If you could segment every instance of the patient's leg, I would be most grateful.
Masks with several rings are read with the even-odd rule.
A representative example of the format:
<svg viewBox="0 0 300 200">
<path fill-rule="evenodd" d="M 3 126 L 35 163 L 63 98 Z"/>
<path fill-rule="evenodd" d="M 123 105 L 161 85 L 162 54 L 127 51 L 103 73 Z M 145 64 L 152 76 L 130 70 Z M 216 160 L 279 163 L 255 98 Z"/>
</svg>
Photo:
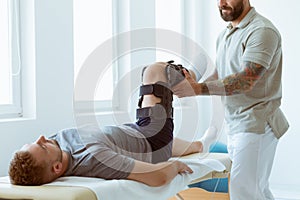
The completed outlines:
<svg viewBox="0 0 300 200">
<path fill-rule="evenodd" d="M 154 64 L 147 67 L 144 72 L 143 77 L 143 84 L 145 85 L 149 84 L 153 84 L 159 81 L 164 82 L 166 83 L 167 81 L 165 70 L 167 63 L 159 62 Z M 200 141 L 194 142 L 189 142 L 178 138 L 174 138 L 172 148 L 172 156 L 180 156 L 203 151 L 202 150 L 202 144 Z M 142 107 L 149 107 L 153 106 L 158 103 L 160 103 L 161 99 L 157 97 L 152 94 L 148 95 L 144 95 L 144 98 L 142 103 Z"/>
<path fill-rule="evenodd" d="M 165 74 L 165 68 L 167 64 L 168 63 L 162 62 L 158 62 L 151 65 L 146 68 L 143 74 L 143 85 L 154 84 L 158 82 L 162 82 L 166 83 L 167 81 Z M 156 104 L 161 102 L 161 99 L 152 94 L 147 94 L 149 95 L 144 95 L 142 105 L 141 107 L 151 107 L 155 105 Z"/>
<path fill-rule="evenodd" d="M 172 102 L 173 96 L 167 81 L 165 70 L 168 63 L 154 63 L 146 68 L 143 75 L 143 83 L 140 89 L 140 96 L 139 107 L 137 110 L 137 115 L 138 121 L 134 124 L 129 125 L 137 130 L 145 136 L 151 147 L 152 153 L 152 163 L 156 163 L 168 160 L 171 156 L 172 152 L 173 130 L 174 127 L 172 115 Z"/>
<path fill-rule="evenodd" d="M 172 157 L 177 157 L 186 155 L 194 153 L 202 152 L 203 145 L 202 144 L 200 141 L 189 142 L 181 139 L 179 138 L 174 138 L 173 142 L 172 153 Z"/>
<path fill-rule="evenodd" d="M 147 67 L 143 73 L 143 85 L 152 84 L 156 84 L 154 83 L 161 82 L 166 83 L 167 86 L 171 88 L 175 85 L 179 83 L 180 81 L 184 80 L 184 76 L 180 70 L 178 70 L 179 67 L 176 65 L 170 64 L 172 63 L 162 62 L 157 62 L 153 64 L 148 66 Z M 151 94 L 152 95 L 145 95 L 144 98 L 143 102 L 142 107 L 145 107 L 154 106 L 155 104 L 160 102 L 160 99 Z M 188 70 L 191 76 L 195 79 L 195 74 L 192 70 Z M 177 67 L 177 70 L 175 68 Z"/>
<path fill-rule="evenodd" d="M 201 137 L 199 141 L 203 144 L 203 147 L 202 151 L 204 152 L 208 152 L 209 150 L 210 145 L 214 142 L 216 141 L 217 137 L 217 135 L 218 131 L 216 127 L 212 126 L 210 126 L 206 131 L 202 137 Z"/>
<path fill-rule="evenodd" d="M 189 142 L 178 138 L 174 138 L 173 142 L 172 151 L 172 156 L 178 156 L 187 155 L 192 153 L 203 152 L 208 152 L 210 145 L 214 142 L 217 135 L 216 127 L 209 127 L 205 133 L 200 139 L 199 141 Z M 158 82 L 162 82 L 167 83 L 171 80 L 168 81 L 166 75 L 166 67 L 168 63 L 162 62 L 158 62 L 151 65 L 146 68 L 143 74 L 143 85 L 153 84 Z M 141 107 L 151 107 L 161 102 L 161 99 L 152 94 L 144 95 L 143 100 Z M 191 75 L 194 75 L 193 71 L 190 70 Z"/>
<path fill-rule="evenodd" d="M 210 126 L 205 132 L 203 136 L 197 141 L 190 142 L 183 140 L 179 138 L 174 138 L 173 143 L 172 152 L 172 156 L 176 156 L 177 157 L 199 152 L 204 153 L 208 152 L 209 150 L 210 145 L 216 140 L 217 136 L 217 130 L 214 126 Z"/>
</svg>

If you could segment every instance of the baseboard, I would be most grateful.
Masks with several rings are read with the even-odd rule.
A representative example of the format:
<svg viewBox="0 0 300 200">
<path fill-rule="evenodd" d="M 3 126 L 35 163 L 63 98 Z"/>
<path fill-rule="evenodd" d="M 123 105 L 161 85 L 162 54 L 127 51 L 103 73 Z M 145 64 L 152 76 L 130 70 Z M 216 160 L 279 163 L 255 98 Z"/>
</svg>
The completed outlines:
<svg viewBox="0 0 300 200">
<path fill-rule="evenodd" d="M 277 184 L 279 185 L 273 185 L 270 187 L 273 194 L 275 198 L 281 199 L 296 200 L 300 200 L 300 195 L 299 186 L 291 185 L 283 185 Z"/>
</svg>

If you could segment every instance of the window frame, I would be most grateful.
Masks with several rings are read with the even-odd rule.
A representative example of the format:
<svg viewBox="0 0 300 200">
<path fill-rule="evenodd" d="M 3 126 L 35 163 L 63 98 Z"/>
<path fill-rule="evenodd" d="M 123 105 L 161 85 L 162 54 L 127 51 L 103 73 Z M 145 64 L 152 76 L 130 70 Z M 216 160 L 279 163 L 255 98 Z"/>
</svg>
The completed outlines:
<svg viewBox="0 0 300 200">
<path fill-rule="evenodd" d="M 8 9 L 8 17 L 7 15 L 8 25 L 7 30 L 9 34 L 8 43 L 9 41 L 9 47 L 8 49 L 10 57 L 9 56 L 10 67 L 11 85 L 12 83 L 11 90 L 11 104 L 0 104 L 0 119 L 7 118 L 23 117 L 22 100 L 21 80 L 22 72 L 21 54 L 20 39 L 20 5 L 19 1 L 15 0 L 12 1 L 4 0 L 1 1 L 7 1 Z"/>
<path fill-rule="evenodd" d="M 132 15 L 128 14 L 133 5 L 134 1 L 125 1 L 111 0 L 112 6 L 112 37 L 120 33 L 131 30 L 137 28 L 141 24 L 137 23 L 135 25 L 135 19 L 132 19 Z M 181 14 L 182 20 L 179 22 L 181 27 L 181 34 L 187 35 L 193 39 L 199 40 L 199 30 L 195 29 L 194 25 L 198 23 L 199 21 L 197 17 L 193 16 L 194 12 L 189 14 L 190 9 L 195 10 L 196 1 L 192 0 L 192 2 L 188 3 L 182 0 L 181 1 Z M 117 91 L 115 96 L 112 97 L 115 99 L 108 100 L 86 101 L 75 101 L 76 108 L 83 111 L 92 104 L 94 105 L 93 112 L 102 112 L 120 110 L 124 110 L 127 106 L 122 102 L 120 100 L 122 96 L 122 91 Z M 132 66 L 132 59 L 130 58 L 126 61 L 122 60 L 118 60 L 113 63 L 113 89 L 117 84 L 119 79 L 124 73 L 125 69 L 121 69 L 125 65 Z M 118 40 L 113 45 L 113 50 L 118 49 L 118 46 L 123 44 L 118 44 Z M 113 52 L 113 55 L 117 54 L 119 52 Z M 153 17 L 156 17 L 155 13 L 153 13 Z M 187 23 L 192 19 L 192 23 Z M 191 34 L 186 34 L 189 32 Z M 117 67 L 121 65 L 122 67 Z M 129 59 L 129 63 L 127 62 Z"/>
<path fill-rule="evenodd" d="M 89 107 L 94 104 L 94 111 L 95 113 L 112 111 L 117 110 L 121 110 L 120 106 L 119 95 L 120 97 L 119 92 L 117 92 L 113 95 L 112 99 L 106 100 L 96 100 L 92 101 L 84 100 L 80 100 L 74 101 L 76 109 L 76 110 L 83 111 L 90 110 Z M 120 23 L 120 20 L 124 20 L 122 16 L 127 14 L 124 11 L 124 7 L 121 7 L 126 4 L 125 9 L 129 7 L 128 6 L 129 1 L 127 1 L 121 2 L 117 0 L 113 0 L 111 1 L 112 9 L 112 13 L 111 11 L 112 17 L 112 32 L 111 37 L 113 44 L 113 50 L 112 55 L 117 55 L 117 51 L 118 47 L 117 41 L 114 40 L 113 37 L 114 36 L 121 32 L 124 27 L 127 29 L 129 28 L 129 24 L 125 23 L 125 27 L 124 24 Z M 118 61 L 113 62 L 111 68 L 112 66 L 112 88 L 115 89 L 117 85 L 120 73 L 122 73 L 122 68 L 121 70 L 118 66 L 122 61 Z M 75 82 L 77 80 L 74 80 L 74 84 Z M 125 19 L 125 20 L 129 20 L 130 19 Z"/>
</svg>

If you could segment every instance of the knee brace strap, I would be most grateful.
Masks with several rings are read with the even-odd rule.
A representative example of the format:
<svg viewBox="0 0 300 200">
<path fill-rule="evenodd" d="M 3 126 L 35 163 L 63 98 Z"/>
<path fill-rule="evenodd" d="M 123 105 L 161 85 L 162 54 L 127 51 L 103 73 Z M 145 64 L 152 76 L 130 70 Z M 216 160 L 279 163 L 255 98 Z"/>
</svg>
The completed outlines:
<svg viewBox="0 0 300 200">
<path fill-rule="evenodd" d="M 173 114 L 172 102 L 173 100 L 173 94 L 171 90 L 167 87 L 166 87 L 164 82 L 158 82 L 154 84 L 144 85 L 143 84 L 140 88 L 140 97 L 138 105 L 141 109 L 143 98 L 143 96 L 148 94 L 152 94 L 159 98 L 161 98 L 161 102 L 158 104 L 161 104 L 164 108 L 166 112 L 168 118 L 172 118 Z M 142 113 L 144 113 L 143 116 L 148 116 L 149 111 L 138 111 L 137 116 L 141 117 Z"/>
<path fill-rule="evenodd" d="M 167 115 L 166 112 L 165 108 L 162 105 L 158 104 L 154 105 L 156 106 L 150 107 L 146 107 L 137 109 L 136 114 L 136 118 L 138 119 L 142 117 L 154 117 L 160 119 L 172 118 L 174 116 Z"/>
</svg>

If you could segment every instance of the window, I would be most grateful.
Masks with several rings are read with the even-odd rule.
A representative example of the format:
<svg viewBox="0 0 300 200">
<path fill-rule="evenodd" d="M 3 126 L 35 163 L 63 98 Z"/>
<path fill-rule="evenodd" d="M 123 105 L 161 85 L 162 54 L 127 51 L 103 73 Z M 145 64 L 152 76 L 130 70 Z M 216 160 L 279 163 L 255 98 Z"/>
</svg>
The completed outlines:
<svg viewBox="0 0 300 200">
<path fill-rule="evenodd" d="M 75 70 L 74 79 L 76 83 L 77 76 L 80 76 L 80 70 L 85 61 L 88 57 L 94 50 L 112 37 L 113 33 L 112 0 L 105 0 L 101 1 L 97 0 L 75 0 L 74 3 L 74 56 Z M 76 101 L 83 102 L 94 102 L 95 109 L 99 109 L 103 110 L 105 108 L 111 107 L 110 103 L 112 99 L 114 84 L 114 71 L 112 66 L 100 66 L 103 67 L 103 72 L 99 78 L 96 90 L 95 89 L 94 99 L 86 99 L 84 98 L 76 99 Z"/>
<path fill-rule="evenodd" d="M 151 1 L 148 6 L 150 10 L 147 14 L 141 16 L 141 11 L 134 10 L 139 8 L 136 4 L 144 4 L 139 1 L 132 1 L 90 0 L 83 1 L 79 0 L 74 0 L 74 33 L 75 83 L 76 85 L 76 79 L 80 74 L 80 70 L 84 62 L 93 51 L 98 47 L 118 33 L 120 33 L 140 28 L 154 27 L 160 29 L 169 30 L 185 36 L 187 31 L 194 35 L 198 35 L 193 28 L 197 23 L 193 16 L 188 15 L 190 9 L 195 10 L 196 0 L 193 0 L 192 2 L 180 0 Z M 129 66 L 129 72 L 132 66 L 138 66 L 134 64 L 139 61 L 138 56 L 132 58 L 133 52 L 129 55 L 121 55 L 116 62 L 118 66 L 106 66 L 104 70 L 103 76 L 99 78 L 98 84 L 92 99 L 88 99 L 84 97 L 79 97 L 79 99 L 75 99 L 79 109 L 82 105 L 84 111 L 84 105 L 93 103 L 95 110 L 104 110 L 112 108 L 112 100 L 113 91 L 119 78 L 122 78 Z M 177 63 L 184 63 L 181 52 L 172 52 L 167 49 L 158 49 L 154 52 L 155 60 L 164 61 L 173 60 Z M 113 107 L 119 107 L 122 111 L 123 104 L 117 100 L 114 103 Z M 179 40 L 178 45 L 182 51 L 184 41 Z M 130 41 L 125 41 L 129 44 L 120 44 L 116 41 L 117 45 L 130 45 Z M 119 94 L 120 99 L 123 94 Z M 120 105 L 115 105 L 117 101 Z M 142 57 L 148 62 L 147 58 Z M 119 52 L 110 52 L 113 54 Z M 114 47 L 113 49 L 119 50 Z"/>
<path fill-rule="evenodd" d="M 9 45 L 8 16 L 7 1 L 0 1 L 0 37 L 1 41 L 0 50 L 0 67 L 1 65 L 0 72 L 0 92 L 1 90 L 0 97 L 0 104 L 9 104 L 12 102 L 11 99 L 10 88 L 11 84 L 11 79 L 10 74 L 11 68 L 9 64 Z"/>
<path fill-rule="evenodd" d="M 20 116 L 22 115 L 21 102 L 21 90 L 20 85 L 21 69 L 21 65 L 19 39 L 19 13 L 18 4 L 16 1 L 0 0 L 0 61 L 0 117 L 2 118 Z"/>
<path fill-rule="evenodd" d="M 163 0 L 165 1 L 156 0 L 156 7 L 155 11 L 156 23 L 156 28 L 160 29 L 164 29 L 175 32 L 177 35 L 182 34 L 182 27 L 184 22 L 183 19 L 184 19 L 183 14 L 183 10 L 182 6 L 184 2 L 181 1 L 183 0 Z M 182 57 L 179 56 L 181 55 L 177 55 L 175 54 L 180 52 L 170 52 L 170 50 L 158 49 L 156 52 L 156 60 L 161 61 L 163 61 L 174 60 L 176 64 L 181 63 L 182 63 Z M 178 99 L 175 95 L 173 105 L 176 108 L 180 108 L 183 103 L 183 100 Z M 181 52 L 182 50 L 182 42 L 184 41 L 176 41 L 179 43 L 178 46 L 180 49 Z M 156 45 L 159 46 L 159 44 Z"/>
<path fill-rule="evenodd" d="M 181 34 L 182 26 L 182 19 L 181 4 L 181 0 L 156 0 L 155 4 L 156 8 L 155 10 L 156 24 L 156 28 L 161 29 L 165 29 L 176 32 L 176 33 Z M 181 59 L 176 55 L 172 54 L 166 50 L 160 49 L 156 51 L 156 60 L 165 61 L 171 60 L 172 59 L 176 61 L 176 63 L 179 63 Z"/>
</svg>

